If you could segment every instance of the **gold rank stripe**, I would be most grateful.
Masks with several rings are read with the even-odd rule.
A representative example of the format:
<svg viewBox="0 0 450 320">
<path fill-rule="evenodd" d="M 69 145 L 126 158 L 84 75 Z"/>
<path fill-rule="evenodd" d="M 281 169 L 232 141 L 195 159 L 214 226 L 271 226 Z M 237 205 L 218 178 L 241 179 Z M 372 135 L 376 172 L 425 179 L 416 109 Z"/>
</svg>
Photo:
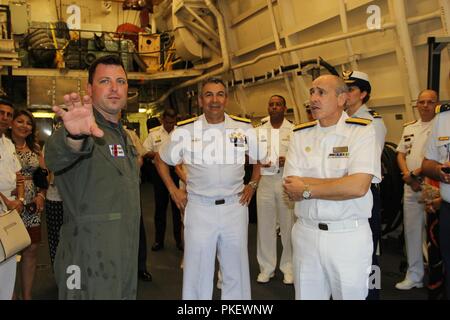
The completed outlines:
<svg viewBox="0 0 450 320">
<path fill-rule="evenodd" d="M 435 112 L 436 114 L 441 113 L 447 111 L 449 111 L 450 109 L 450 104 L 445 104 L 441 105 L 437 105 L 435 109 Z"/>
<path fill-rule="evenodd" d="M 358 118 L 354 117 L 356 118 L 347 118 L 345 123 L 354 124 L 365 126 L 369 125 L 372 121 L 373 120 L 362 118 Z"/>
<path fill-rule="evenodd" d="M 295 126 L 293 130 L 294 132 L 297 131 L 316 126 L 318 122 L 317 123 L 317 119 L 316 121 L 308 122 L 300 124 Z"/>
<path fill-rule="evenodd" d="M 151 129 L 150 128 L 150 132 L 153 132 L 159 130 L 161 128 L 161 124 L 160 126 L 155 127 Z"/>
<path fill-rule="evenodd" d="M 438 140 L 441 141 L 446 141 L 450 140 L 450 137 L 448 136 L 442 136 L 444 137 L 439 137 Z"/>
<path fill-rule="evenodd" d="M 230 117 L 231 118 L 236 121 L 247 123 L 251 123 L 251 120 L 246 118 L 238 117 L 233 115 L 229 115 Z"/>
<path fill-rule="evenodd" d="M 369 110 L 369 112 L 372 116 L 374 118 L 382 118 L 382 116 L 375 111 L 373 110 Z"/>
<path fill-rule="evenodd" d="M 177 126 L 182 126 L 193 122 L 197 120 L 198 118 L 199 117 L 195 117 L 185 120 L 177 122 Z"/>
<path fill-rule="evenodd" d="M 405 127 L 413 124 L 417 122 L 417 120 L 413 120 L 415 121 L 411 121 L 403 124 L 403 127 Z"/>
</svg>

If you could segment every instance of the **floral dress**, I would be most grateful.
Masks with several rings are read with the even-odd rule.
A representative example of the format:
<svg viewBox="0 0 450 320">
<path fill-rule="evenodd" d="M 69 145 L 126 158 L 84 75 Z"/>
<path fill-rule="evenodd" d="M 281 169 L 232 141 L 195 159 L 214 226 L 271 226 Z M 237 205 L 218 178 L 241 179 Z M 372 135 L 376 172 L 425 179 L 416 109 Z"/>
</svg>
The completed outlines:
<svg viewBox="0 0 450 320">
<path fill-rule="evenodd" d="M 20 162 L 22 166 L 21 173 L 25 179 L 24 183 L 25 195 L 24 199 L 25 209 L 22 215 L 22 218 L 25 225 L 28 228 L 40 226 L 41 223 L 40 216 L 35 210 L 29 209 L 31 208 L 30 204 L 34 202 L 34 199 L 38 191 L 32 179 L 34 171 L 39 167 L 39 156 L 35 152 L 29 151 L 17 151 L 17 155 Z"/>
</svg>

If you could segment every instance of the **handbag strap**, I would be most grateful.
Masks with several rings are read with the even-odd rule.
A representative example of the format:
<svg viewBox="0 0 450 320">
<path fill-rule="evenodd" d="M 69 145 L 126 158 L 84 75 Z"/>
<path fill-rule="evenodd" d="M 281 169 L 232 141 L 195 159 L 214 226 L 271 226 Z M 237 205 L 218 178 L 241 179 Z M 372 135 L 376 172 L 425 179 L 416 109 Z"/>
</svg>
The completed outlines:
<svg viewBox="0 0 450 320">
<path fill-rule="evenodd" d="M 10 211 L 7 206 L 5 202 L 4 202 L 2 197 L 0 197 L 0 204 L 3 206 L 0 208 L 5 208 L 4 210 L 0 210 L 0 215 L 5 214 L 3 213 L 8 213 Z"/>
</svg>

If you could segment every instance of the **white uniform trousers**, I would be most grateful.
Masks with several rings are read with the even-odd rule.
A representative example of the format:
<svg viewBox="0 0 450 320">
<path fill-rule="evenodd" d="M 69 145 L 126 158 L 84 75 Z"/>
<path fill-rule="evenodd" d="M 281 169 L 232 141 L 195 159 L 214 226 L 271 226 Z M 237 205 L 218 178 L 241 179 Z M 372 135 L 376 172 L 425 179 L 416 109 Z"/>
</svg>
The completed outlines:
<svg viewBox="0 0 450 320">
<path fill-rule="evenodd" d="M 222 300 L 247 300 L 251 299 L 248 253 L 248 208 L 239 204 L 239 196 L 225 198 L 225 204 L 214 205 L 214 200 L 189 195 L 185 211 L 184 230 L 184 239 L 185 243 L 184 252 L 183 285 L 183 291 L 182 298 L 186 300 L 193 299 L 207 300 L 212 298 L 216 252 L 216 248 L 223 280 L 221 294 Z"/>
<path fill-rule="evenodd" d="M 16 265 L 17 263 L 16 258 L 16 254 L 0 264 L 0 300 L 11 300 L 13 295 L 16 277 Z"/>
<path fill-rule="evenodd" d="M 294 221 L 293 206 L 289 201 L 282 188 L 282 174 L 266 175 L 261 176 L 257 193 L 257 258 L 261 272 L 267 275 L 271 275 L 275 270 L 277 261 L 277 235 L 276 233 L 277 219 L 279 223 L 282 245 L 282 251 L 280 263 L 280 269 L 283 273 L 292 275 L 292 253 L 291 232 Z"/>
<path fill-rule="evenodd" d="M 292 230 L 295 298 L 299 300 L 329 300 L 331 295 L 334 300 L 364 300 L 368 293 L 368 281 L 371 268 L 373 245 L 371 230 L 368 221 L 364 220 L 358 226 L 351 229 L 328 231 L 321 230 L 317 227 L 304 224 L 299 217 Z"/>
<path fill-rule="evenodd" d="M 409 185 L 404 185 L 404 202 L 403 217 L 405 241 L 408 265 L 408 268 L 406 278 L 414 282 L 420 282 L 423 280 L 424 272 L 423 253 L 423 249 L 425 217 L 424 205 L 422 203 L 418 203 L 421 197 L 421 192 L 414 192 Z"/>
</svg>

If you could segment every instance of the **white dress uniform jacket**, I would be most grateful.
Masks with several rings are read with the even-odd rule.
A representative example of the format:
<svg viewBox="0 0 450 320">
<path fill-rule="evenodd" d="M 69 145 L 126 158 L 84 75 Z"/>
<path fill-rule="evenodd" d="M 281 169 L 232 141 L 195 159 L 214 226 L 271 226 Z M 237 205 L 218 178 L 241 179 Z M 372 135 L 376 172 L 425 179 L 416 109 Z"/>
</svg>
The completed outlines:
<svg viewBox="0 0 450 320">
<path fill-rule="evenodd" d="M 442 113 L 438 113 L 435 117 L 431 133 L 428 140 L 426 144 L 425 158 L 444 164 L 443 163 L 450 161 L 450 110 Z M 450 203 L 450 184 L 440 182 L 440 191 L 442 199 L 448 203 Z"/>
<path fill-rule="evenodd" d="M 368 119 L 372 120 L 372 125 L 374 126 L 376 137 L 376 139 L 380 149 L 380 158 L 384 148 L 385 138 L 387 131 L 386 127 L 382 118 L 379 114 L 372 110 L 368 108 L 366 104 L 364 104 L 351 116 L 354 117 Z"/>
<path fill-rule="evenodd" d="M 162 125 L 151 129 L 148 136 L 147 137 L 144 142 L 143 145 L 147 152 L 158 152 L 163 143 L 167 141 L 169 139 L 170 135 L 164 128 Z M 152 163 L 154 163 L 154 161 L 152 158 Z"/>
<path fill-rule="evenodd" d="M 422 253 L 423 235 L 425 223 L 425 212 L 423 203 L 418 203 L 421 199 L 421 191 L 414 192 L 410 186 L 406 184 L 404 186 L 404 199 L 403 203 L 404 207 L 404 216 L 403 221 L 407 255 L 408 267 L 406 278 L 414 282 L 420 282 L 423 280 L 424 272 L 423 258 Z M 407 167 L 411 171 L 420 168 L 424 157 L 426 140 L 430 134 L 433 121 L 425 122 L 419 120 L 406 124 L 400 141 L 397 148 L 397 151 L 405 154 Z"/>
<path fill-rule="evenodd" d="M 168 141 L 160 148 L 159 153 L 162 160 L 169 165 L 176 165 L 182 162 L 186 168 L 188 201 L 185 211 L 184 226 L 185 243 L 183 277 L 183 299 L 212 299 L 216 249 L 223 278 L 222 289 L 222 299 L 251 299 L 247 244 L 248 222 L 248 208 L 239 204 L 240 194 L 244 187 L 243 182 L 245 158 L 247 152 L 252 159 L 258 160 L 256 135 L 249 121 L 238 118 L 232 118 L 225 113 L 225 121 L 219 124 L 208 124 L 204 116 L 180 122 Z"/>
<path fill-rule="evenodd" d="M 368 278 L 371 268 L 371 260 L 373 248 L 371 231 L 368 222 L 372 208 L 372 195 L 370 189 L 363 197 L 337 201 L 317 199 L 302 200 L 295 203 L 295 215 L 299 218 L 295 224 L 292 233 L 295 295 L 297 299 L 329 299 L 331 294 L 334 300 L 347 299 L 365 299 L 368 292 Z M 344 111 L 336 126 L 322 128 L 317 121 L 297 126 L 287 154 L 284 177 L 291 176 L 318 178 L 340 178 L 351 174 L 363 173 L 373 175 L 372 183 L 379 183 L 381 179 L 379 148 L 375 142 L 375 131 L 369 120 L 350 118 Z"/>
<path fill-rule="evenodd" d="M 293 131 L 294 125 L 285 119 L 280 128 L 274 129 L 271 124 L 270 119 L 257 128 L 258 138 L 261 148 L 266 148 L 268 151 L 268 160 L 273 164 L 267 168 L 261 167 L 261 177 L 259 184 L 257 195 L 257 214 L 258 218 L 257 231 L 257 259 L 260 267 L 261 277 L 258 277 L 258 281 L 264 282 L 268 279 L 273 276 L 277 263 L 277 237 L 276 230 L 277 222 L 279 222 L 282 245 L 282 252 L 280 262 L 280 269 L 285 276 L 284 283 L 292 283 L 293 272 L 292 267 L 292 254 L 291 233 L 294 220 L 293 217 L 293 204 L 283 191 L 282 184 L 282 178 L 284 167 L 279 167 L 277 159 L 281 156 L 286 156 Z"/>
<path fill-rule="evenodd" d="M 21 166 L 16 154 L 15 148 L 11 140 L 2 135 L 0 138 L 0 192 L 11 200 L 12 198 L 11 193 L 16 187 L 16 172 L 20 171 Z M 16 275 L 16 256 L 12 256 L 7 260 L 0 264 L 0 300 L 11 300 L 13 294 Z M 2 207 L 0 202 L 0 213 L 7 209 Z"/>
</svg>

